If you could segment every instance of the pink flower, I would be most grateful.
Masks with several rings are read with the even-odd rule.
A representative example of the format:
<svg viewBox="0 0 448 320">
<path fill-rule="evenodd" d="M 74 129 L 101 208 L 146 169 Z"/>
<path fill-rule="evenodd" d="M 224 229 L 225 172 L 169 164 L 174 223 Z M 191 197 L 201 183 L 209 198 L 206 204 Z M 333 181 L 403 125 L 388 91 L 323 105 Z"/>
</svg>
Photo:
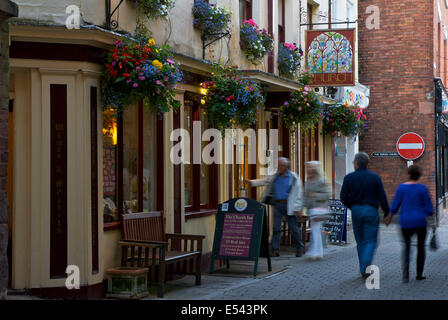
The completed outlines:
<svg viewBox="0 0 448 320">
<path fill-rule="evenodd" d="M 167 62 L 174 65 L 176 63 L 171 59 L 167 59 Z"/>
<path fill-rule="evenodd" d="M 170 81 L 168 80 L 170 79 L 166 76 L 162 79 L 166 82 Z"/>
<path fill-rule="evenodd" d="M 301 111 L 302 109 L 302 107 L 299 107 L 298 110 Z"/>
<path fill-rule="evenodd" d="M 307 92 L 311 90 L 307 84 L 305 87 L 305 91 L 307 91 Z"/>
<path fill-rule="evenodd" d="M 163 83 L 159 80 L 157 80 L 156 83 L 158 85 L 163 85 Z"/>
<path fill-rule="evenodd" d="M 139 86 L 138 83 L 134 83 L 133 86 L 135 88 L 137 88 Z"/>
<path fill-rule="evenodd" d="M 247 23 L 251 25 L 251 26 L 258 27 L 258 26 L 253 19 L 249 19 L 251 20 L 247 20 L 243 21 L 243 23 Z"/>
</svg>

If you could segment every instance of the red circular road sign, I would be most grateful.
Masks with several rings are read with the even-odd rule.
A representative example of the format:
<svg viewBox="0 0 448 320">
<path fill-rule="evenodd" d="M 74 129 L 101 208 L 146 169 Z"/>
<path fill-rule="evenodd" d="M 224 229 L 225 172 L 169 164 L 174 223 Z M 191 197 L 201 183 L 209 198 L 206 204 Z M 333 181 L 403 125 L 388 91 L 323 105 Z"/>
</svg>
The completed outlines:
<svg viewBox="0 0 448 320">
<path fill-rule="evenodd" d="M 396 144 L 396 149 L 400 156 L 407 160 L 414 160 L 420 157 L 423 153 L 425 148 L 425 144 L 423 138 L 418 134 L 411 132 L 409 132 L 402 135 L 398 140 Z"/>
</svg>

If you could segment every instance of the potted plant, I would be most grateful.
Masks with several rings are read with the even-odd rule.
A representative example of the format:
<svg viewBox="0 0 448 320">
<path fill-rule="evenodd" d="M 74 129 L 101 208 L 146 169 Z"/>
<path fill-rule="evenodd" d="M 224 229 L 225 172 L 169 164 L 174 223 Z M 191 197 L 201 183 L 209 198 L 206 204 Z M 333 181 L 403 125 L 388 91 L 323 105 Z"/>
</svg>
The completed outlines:
<svg viewBox="0 0 448 320">
<path fill-rule="evenodd" d="M 357 106 L 351 106 L 347 104 L 333 104 L 333 105 L 324 106 L 322 116 L 322 134 L 329 134 L 333 136 L 343 134 L 341 135 L 348 136 L 357 135 L 365 125 L 364 123 L 367 119 L 361 108 Z"/>
<path fill-rule="evenodd" d="M 240 43 L 241 47 L 245 54 L 247 58 L 252 64 L 256 65 L 260 64 L 263 57 L 269 52 L 273 49 L 273 39 L 266 30 L 258 27 L 254 20 L 250 19 L 251 20 L 245 20 L 242 25 L 240 31 Z"/>
<path fill-rule="evenodd" d="M 311 88 L 307 85 L 292 93 L 290 97 L 280 108 L 280 115 L 284 125 L 289 129 L 291 134 L 294 134 L 299 124 L 302 132 L 315 127 L 319 120 L 321 109 L 321 103 Z"/>
<path fill-rule="evenodd" d="M 131 0 L 138 4 L 142 14 L 148 18 L 166 18 L 168 15 L 170 10 L 174 5 L 174 0 Z"/>
<path fill-rule="evenodd" d="M 300 65 L 300 59 L 303 55 L 302 51 L 297 48 L 294 44 L 286 43 L 281 43 L 279 47 L 278 58 L 278 65 L 279 75 L 284 77 L 291 78 L 291 79 L 295 77 L 297 70 Z"/>
<path fill-rule="evenodd" d="M 153 111 L 162 114 L 168 111 L 172 108 L 176 109 L 180 106 L 179 102 L 174 100 L 174 90 L 177 85 L 182 79 L 182 73 L 171 52 L 168 46 L 163 46 L 157 45 L 153 39 L 149 39 L 148 31 L 143 24 L 138 24 L 135 40 L 116 41 L 114 48 L 110 50 L 105 62 L 105 70 L 102 77 L 102 83 L 104 102 L 106 108 L 112 108 L 118 110 L 122 110 L 131 104 L 139 101 L 143 101 L 144 105 Z"/>
<path fill-rule="evenodd" d="M 204 0 L 195 0 L 193 6 L 192 11 L 194 19 L 193 22 L 194 27 L 202 31 L 203 37 L 210 38 L 216 36 L 227 31 L 229 27 L 231 21 L 232 13 L 224 8 L 211 4 Z"/>
<path fill-rule="evenodd" d="M 247 77 L 247 75 L 231 67 L 215 66 L 209 81 L 202 84 L 207 91 L 204 101 L 207 105 L 207 113 L 211 126 L 224 132 L 224 130 L 230 128 L 235 124 L 239 125 L 244 128 L 249 127 L 255 123 L 256 119 L 256 114 L 259 107 L 264 104 L 265 98 L 260 86 L 257 82 Z"/>
</svg>

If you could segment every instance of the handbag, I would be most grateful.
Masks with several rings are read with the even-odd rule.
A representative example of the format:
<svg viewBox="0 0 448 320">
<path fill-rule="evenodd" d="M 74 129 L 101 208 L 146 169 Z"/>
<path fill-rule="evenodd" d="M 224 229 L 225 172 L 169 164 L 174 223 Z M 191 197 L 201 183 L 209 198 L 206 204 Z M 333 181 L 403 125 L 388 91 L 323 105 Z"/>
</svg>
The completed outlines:
<svg viewBox="0 0 448 320">
<path fill-rule="evenodd" d="M 438 241 L 437 239 L 437 235 L 435 229 L 434 231 L 433 229 L 431 238 L 430 243 L 430 249 L 433 251 L 437 250 L 439 247 Z"/>
</svg>

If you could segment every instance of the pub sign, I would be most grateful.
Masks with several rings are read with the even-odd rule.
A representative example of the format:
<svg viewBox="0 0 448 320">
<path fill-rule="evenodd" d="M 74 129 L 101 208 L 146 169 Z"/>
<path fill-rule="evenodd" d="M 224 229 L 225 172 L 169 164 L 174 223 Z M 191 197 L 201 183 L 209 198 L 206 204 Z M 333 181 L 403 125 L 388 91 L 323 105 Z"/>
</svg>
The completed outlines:
<svg viewBox="0 0 448 320">
<path fill-rule="evenodd" d="M 310 85 L 315 86 L 355 86 L 355 62 L 354 58 L 355 42 L 355 29 L 337 29 L 335 30 L 306 30 L 306 68 L 312 76 Z"/>
</svg>

